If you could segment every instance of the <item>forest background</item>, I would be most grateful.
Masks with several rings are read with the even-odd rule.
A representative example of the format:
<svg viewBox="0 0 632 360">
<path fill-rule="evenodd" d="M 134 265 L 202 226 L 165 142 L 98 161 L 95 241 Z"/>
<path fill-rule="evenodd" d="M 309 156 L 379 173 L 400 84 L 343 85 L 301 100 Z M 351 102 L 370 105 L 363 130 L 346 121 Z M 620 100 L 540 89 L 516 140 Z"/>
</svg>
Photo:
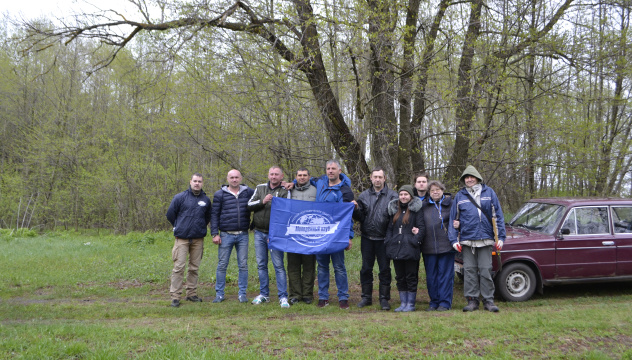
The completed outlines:
<svg viewBox="0 0 632 360">
<path fill-rule="evenodd" d="M 307 0 L 246 2 L 213 0 L 171 1 L 130 0 L 136 11 L 104 9 L 28 20 L 5 16 L 0 25 L 0 227 L 37 229 L 102 228 L 121 232 L 166 229 L 165 211 L 174 194 L 185 189 L 193 171 L 205 175 L 204 188 L 209 196 L 223 184 L 229 168 L 240 169 L 248 186 L 264 182 L 270 165 L 280 165 L 289 177 L 303 165 L 314 175 L 322 175 L 325 159 L 340 159 L 357 192 L 369 186 L 369 168 L 384 166 L 391 186 L 410 183 L 414 172 L 426 170 L 432 179 L 445 180 L 451 193 L 458 189 L 458 177 L 467 164 L 473 164 L 497 192 L 506 211 L 515 211 L 523 200 L 537 196 L 632 196 L 632 119 L 630 111 L 632 69 L 629 1 L 541 0 L 450 1 L 446 0 Z"/>
</svg>

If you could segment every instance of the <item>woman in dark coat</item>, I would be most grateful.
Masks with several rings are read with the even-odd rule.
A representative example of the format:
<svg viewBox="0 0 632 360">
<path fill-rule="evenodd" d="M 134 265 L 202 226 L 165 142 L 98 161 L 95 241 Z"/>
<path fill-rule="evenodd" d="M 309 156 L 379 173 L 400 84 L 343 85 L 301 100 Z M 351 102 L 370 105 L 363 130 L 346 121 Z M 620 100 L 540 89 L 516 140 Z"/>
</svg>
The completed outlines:
<svg viewBox="0 0 632 360">
<path fill-rule="evenodd" d="M 399 191 L 399 199 L 393 200 L 388 204 L 388 211 L 390 219 L 386 234 L 385 243 L 386 254 L 388 258 L 392 259 L 396 275 L 396 283 L 399 291 L 401 303 L 400 307 L 393 311 L 400 312 L 415 311 L 420 255 L 420 248 L 425 232 L 422 209 L 422 201 L 414 195 L 412 185 L 403 185 Z"/>
<path fill-rule="evenodd" d="M 445 185 L 438 181 L 432 181 L 428 184 L 429 194 L 424 203 L 423 211 L 425 225 L 425 237 L 421 248 L 426 274 L 426 281 L 430 302 L 428 311 L 446 311 L 451 309 L 453 295 L 455 251 L 451 244 L 447 233 L 452 202 L 451 196 L 444 196 Z"/>
</svg>

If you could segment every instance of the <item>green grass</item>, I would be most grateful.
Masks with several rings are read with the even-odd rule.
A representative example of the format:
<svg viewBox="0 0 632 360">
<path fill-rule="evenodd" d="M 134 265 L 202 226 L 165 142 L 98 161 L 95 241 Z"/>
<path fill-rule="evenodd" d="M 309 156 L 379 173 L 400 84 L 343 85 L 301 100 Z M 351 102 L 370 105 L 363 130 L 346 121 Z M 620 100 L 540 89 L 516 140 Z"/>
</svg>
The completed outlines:
<svg viewBox="0 0 632 360">
<path fill-rule="evenodd" d="M 0 232 L 0 358 L 22 359 L 141 359 L 298 358 L 357 358 L 388 359 L 431 357 L 451 359 L 484 357 L 498 359 L 530 358 L 577 359 L 632 359 L 632 289 L 628 283 L 547 288 L 544 293 L 525 303 L 499 303 L 502 312 L 495 314 L 486 312 L 462 313 L 462 284 L 457 281 L 455 288 L 454 310 L 446 313 L 429 313 L 421 311 L 405 314 L 381 311 L 375 306 L 359 309 L 355 305 L 360 297 L 359 272 L 361 263 L 358 238 L 346 256 L 351 288 L 351 310 L 342 312 L 335 304 L 335 286 L 332 278 L 332 305 L 323 309 L 301 303 L 289 309 L 281 309 L 275 301 L 259 306 L 237 302 L 237 265 L 233 254 L 228 271 L 227 301 L 213 305 L 215 268 L 217 264 L 217 247 L 207 240 L 200 273 L 199 295 L 206 301 L 200 304 L 184 303 L 179 309 L 170 308 L 168 291 L 171 262 L 172 237 L 167 233 L 133 233 L 126 236 L 53 233 L 42 236 L 22 237 Z M 248 295 L 251 300 L 259 291 L 252 244 L 249 253 L 249 280 Z M 422 268 L 417 308 L 423 310 L 428 302 Z M 392 295 L 397 301 L 397 292 L 393 287 Z"/>
</svg>

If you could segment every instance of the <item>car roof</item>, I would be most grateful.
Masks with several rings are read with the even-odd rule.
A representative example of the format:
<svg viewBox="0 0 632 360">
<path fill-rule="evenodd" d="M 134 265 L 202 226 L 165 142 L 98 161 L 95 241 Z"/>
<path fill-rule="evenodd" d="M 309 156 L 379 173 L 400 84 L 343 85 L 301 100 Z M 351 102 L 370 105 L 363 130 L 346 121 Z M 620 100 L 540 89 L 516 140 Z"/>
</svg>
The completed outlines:
<svg viewBox="0 0 632 360">
<path fill-rule="evenodd" d="M 632 205 L 632 199 L 597 197 L 551 197 L 549 198 L 537 198 L 529 200 L 528 202 L 533 202 L 555 204 L 566 206 L 566 207 L 571 206 L 606 205 Z"/>
</svg>

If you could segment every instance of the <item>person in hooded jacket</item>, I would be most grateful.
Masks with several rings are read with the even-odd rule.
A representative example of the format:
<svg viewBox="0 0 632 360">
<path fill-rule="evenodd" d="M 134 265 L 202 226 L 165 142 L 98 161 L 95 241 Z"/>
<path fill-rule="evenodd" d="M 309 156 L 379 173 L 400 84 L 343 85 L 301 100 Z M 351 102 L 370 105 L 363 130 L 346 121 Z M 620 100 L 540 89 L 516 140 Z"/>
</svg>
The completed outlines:
<svg viewBox="0 0 632 360">
<path fill-rule="evenodd" d="M 400 295 L 401 306 L 393 311 L 400 312 L 414 311 L 416 301 L 421 244 L 425 233 L 425 227 L 422 210 L 422 201 L 414 195 L 413 186 L 405 185 L 398 190 L 398 199 L 392 200 L 387 207 L 390 218 L 385 239 L 386 256 L 393 260 L 393 266 L 395 270 L 397 287 Z"/>
<path fill-rule="evenodd" d="M 452 201 L 450 195 L 444 195 L 445 187 L 441 182 L 434 180 L 428 183 L 428 195 L 424 202 L 423 211 L 425 227 L 425 234 L 421 249 L 426 275 L 426 281 L 430 302 L 428 311 L 446 311 L 451 309 L 453 296 L 455 251 L 450 242 L 448 235 L 450 212 Z"/>
<path fill-rule="evenodd" d="M 484 308 L 492 312 L 499 312 L 498 308 L 493 302 L 495 286 L 492 277 L 492 251 L 495 246 L 497 250 L 501 250 L 505 239 L 505 230 L 503 213 L 497 196 L 493 189 L 483 184 L 483 178 L 473 166 L 469 164 L 464 171 L 460 179 L 465 185 L 454 197 L 454 204 L 451 209 L 449 226 L 449 239 L 455 250 L 462 252 L 463 256 L 464 278 L 464 294 L 468 303 L 463 309 L 464 312 L 479 310 L 479 297 L 482 297 Z M 498 231 L 498 241 L 496 244 L 492 222 L 495 217 Z"/>
</svg>

